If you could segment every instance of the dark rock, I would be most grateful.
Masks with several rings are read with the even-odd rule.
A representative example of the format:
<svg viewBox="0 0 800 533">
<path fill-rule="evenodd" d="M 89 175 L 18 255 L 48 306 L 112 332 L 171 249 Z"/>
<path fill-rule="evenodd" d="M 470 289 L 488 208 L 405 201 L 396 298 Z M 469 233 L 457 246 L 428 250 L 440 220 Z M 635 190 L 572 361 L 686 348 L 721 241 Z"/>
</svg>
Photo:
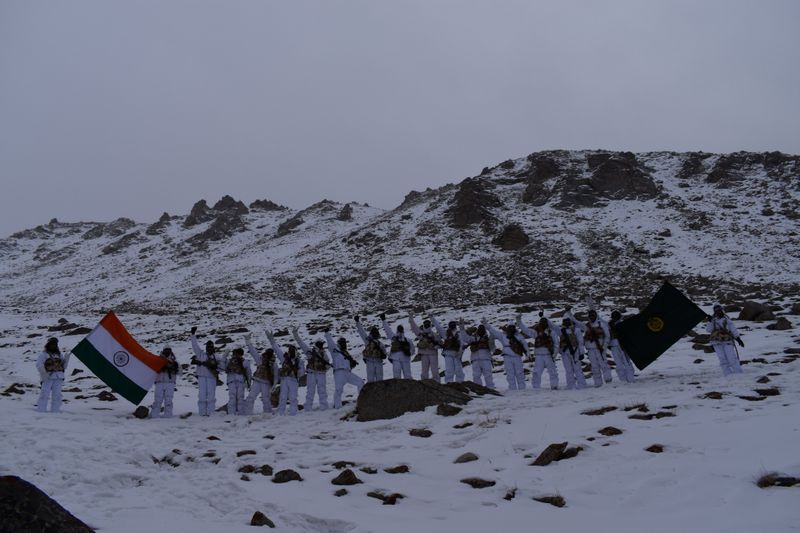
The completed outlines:
<svg viewBox="0 0 800 533">
<path fill-rule="evenodd" d="M 505 226 L 501 232 L 492 242 L 503 250 L 508 251 L 515 251 L 525 247 L 530 243 L 530 239 L 519 224 L 511 224 L 506 226 Z"/>
<path fill-rule="evenodd" d="M 374 475 L 372 474 L 377 474 L 378 470 L 372 467 L 363 467 L 359 470 L 367 474 Z"/>
<path fill-rule="evenodd" d="M 331 481 L 332 484 L 337 485 L 353 485 L 363 483 L 355 474 L 351 469 L 345 469 Z"/>
<path fill-rule="evenodd" d="M 755 390 L 753 391 L 762 396 L 776 396 L 780 395 L 780 390 L 776 387 L 771 387 L 773 388 L 769 388 L 753 389 Z"/>
<path fill-rule="evenodd" d="M 599 408 L 583 411 L 580 413 L 583 415 L 593 416 L 597 416 L 605 414 L 605 413 L 613 411 L 618 408 L 614 406 L 605 406 Z"/>
<path fill-rule="evenodd" d="M 267 199 L 261 200 L 256 200 L 252 202 L 249 206 L 250 210 L 271 211 L 277 211 L 288 210 L 288 208 L 275 203 Z"/>
<path fill-rule="evenodd" d="M 337 490 L 334 493 L 335 496 L 340 497 L 347 495 L 348 493 L 347 489 L 342 488 Z"/>
<path fill-rule="evenodd" d="M 26 392 L 21 388 L 21 384 L 13 383 L 5 389 L 2 393 L 3 396 L 10 396 L 13 394 L 22 395 Z"/>
<path fill-rule="evenodd" d="M 254 465 L 244 465 L 238 469 L 238 472 L 241 473 L 247 474 L 254 473 L 256 468 Z"/>
<path fill-rule="evenodd" d="M 673 235 L 672 234 L 670 229 L 666 229 L 658 233 L 658 236 L 666 238 L 666 237 L 670 237 Z"/>
<path fill-rule="evenodd" d="M 460 480 L 461 483 L 469 484 L 472 488 L 480 489 L 478 488 L 485 488 L 494 486 L 497 482 L 475 477 L 471 477 Z"/>
<path fill-rule="evenodd" d="M 237 458 L 240 457 L 247 455 L 255 455 L 257 451 L 253 450 L 241 450 L 236 453 Z"/>
<path fill-rule="evenodd" d="M 462 429 L 473 426 L 474 424 L 471 422 L 465 422 L 463 423 L 454 425 L 453 428 L 456 429 Z"/>
<path fill-rule="evenodd" d="M 410 469 L 407 465 L 400 465 L 393 467 L 384 469 L 384 472 L 391 474 L 396 474 L 407 473 L 411 470 Z"/>
<path fill-rule="evenodd" d="M 454 462 L 456 464 L 460 464 L 475 461 L 480 458 L 475 454 L 470 452 L 466 452 L 455 459 Z"/>
<path fill-rule="evenodd" d="M 703 395 L 702 398 L 707 399 L 711 399 L 718 400 L 722 399 L 723 395 L 723 393 L 716 391 L 712 391 Z"/>
<path fill-rule="evenodd" d="M 353 210 L 349 203 L 342 207 L 342 208 L 337 215 L 337 220 L 342 221 L 348 221 L 352 220 L 352 216 Z"/>
<path fill-rule="evenodd" d="M 202 246 L 211 241 L 219 241 L 227 239 L 235 234 L 246 230 L 246 226 L 240 215 L 234 211 L 225 211 L 218 214 L 211 225 L 205 230 L 187 239 L 187 243 L 196 246 Z"/>
<path fill-rule="evenodd" d="M 775 486 L 780 487 L 792 487 L 796 485 L 800 485 L 800 477 L 789 476 L 776 473 L 773 472 L 762 475 L 756 482 L 757 486 L 761 488 L 766 488 Z"/>
<path fill-rule="evenodd" d="M 222 211 L 232 213 L 238 215 L 244 215 L 250 212 L 243 202 L 235 200 L 234 198 L 228 195 L 224 195 L 212 208 L 216 211 Z"/>
<path fill-rule="evenodd" d="M 667 411 L 662 411 L 662 412 L 643 414 L 633 414 L 628 417 L 629 419 L 640 420 L 650 420 L 676 416 L 675 414 Z"/>
<path fill-rule="evenodd" d="M 344 469 L 356 465 L 356 463 L 349 461 L 337 461 L 332 464 L 332 466 L 338 470 Z"/>
<path fill-rule="evenodd" d="M 760 384 L 765 384 L 770 382 L 771 381 L 770 378 L 766 376 L 763 376 L 755 381 Z"/>
<path fill-rule="evenodd" d="M 768 325 L 765 327 L 769 330 L 780 330 L 778 331 L 793 329 L 793 325 L 789 320 L 782 316 L 777 318 L 777 321 L 773 324 Z"/>
<path fill-rule="evenodd" d="M 447 404 L 442 403 L 437 406 L 437 412 L 436 410 L 437 415 L 444 416 L 454 416 L 460 413 L 462 410 L 461 408 Z"/>
<path fill-rule="evenodd" d="M 533 463 L 530 464 L 533 466 L 545 466 L 558 459 L 566 449 L 568 444 L 566 441 L 561 443 L 555 443 L 551 444 L 542 452 L 539 455 Z"/>
<path fill-rule="evenodd" d="M 167 226 L 169 226 L 171 219 L 168 213 L 164 212 L 157 222 L 153 223 L 146 229 L 145 233 L 148 235 L 157 235 L 163 233 Z"/>
<path fill-rule="evenodd" d="M 654 198 L 658 191 L 654 181 L 639 164 L 634 154 L 629 152 L 620 152 L 618 153 L 603 153 L 587 154 L 587 163 L 592 175 L 589 184 L 598 196 L 615 199 L 643 199 Z"/>
<path fill-rule="evenodd" d="M 775 316 L 772 310 L 767 305 L 752 301 L 746 301 L 738 317 L 739 320 L 763 321 L 770 320 L 774 320 Z"/>
<path fill-rule="evenodd" d="M 212 435 L 208 437 L 207 436 L 207 440 L 216 441 L 220 441 L 221 439 L 219 437 Z"/>
<path fill-rule="evenodd" d="M 492 226 L 496 220 L 495 216 L 491 213 L 491 208 L 500 206 L 500 200 L 490 191 L 492 184 L 488 180 L 481 178 L 468 178 L 461 182 L 445 215 L 450 225 L 455 228 L 462 229 L 479 223 L 487 227 Z"/>
<path fill-rule="evenodd" d="M 791 307 L 791 313 L 795 315 L 800 315 L 800 302 L 796 302 L 798 303 L 794 303 Z"/>
<path fill-rule="evenodd" d="M 290 469 L 286 469 L 278 472 L 273 476 L 272 481 L 274 483 L 284 483 L 292 481 L 302 481 L 302 477 L 295 471 Z"/>
<path fill-rule="evenodd" d="M 16 476 L 0 476 L 0 532 L 17 532 L 30 531 L 53 532 L 67 531 L 78 533 L 92 533 L 92 529 L 70 513 L 51 498 L 32 484 Z"/>
<path fill-rule="evenodd" d="M 526 177 L 527 181 L 527 185 L 522 197 L 523 202 L 537 206 L 545 205 L 551 197 L 553 190 L 547 186 L 546 182 L 558 176 L 561 170 L 559 163 L 553 158 L 545 155 L 533 154 L 528 158 L 531 163 L 530 170 Z"/>
<path fill-rule="evenodd" d="M 761 401 L 766 399 L 766 396 L 759 396 L 743 395 L 739 395 L 738 398 L 743 399 L 749 401 Z"/>
<path fill-rule="evenodd" d="M 298 214 L 288 219 L 279 225 L 277 231 L 277 237 L 281 237 L 286 235 L 292 231 L 295 228 L 301 225 L 305 222 L 303 218 Z"/>
<path fill-rule="evenodd" d="M 92 331 L 92 329 L 87 327 L 78 327 L 70 331 L 64 334 L 67 336 L 86 335 Z"/>
<path fill-rule="evenodd" d="M 412 429 L 409 431 L 409 435 L 423 438 L 427 438 L 433 435 L 433 434 L 430 430 L 426 429 Z"/>
<path fill-rule="evenodd" d="M 652 453 L 661 453 L 665 450 L 664 449 L 663 445 L 658 444 L 654 444 L 645 449 L 645 451 Z"/>
<path fill-rule="evenodd" d="M 262 513 L 257 510 L 253 515 L 250 522 L 250 526 L 266 526 L 270 528 L 275 528 L 275 523 Z"/>
<path fill-rule="evenodd" d="M 437 406 L 441 404 L 451 404 L 464 405 L 473 398 L 463 390 L 478 390 L 464 384 L 451 384 L 443 385 L 431 380 L 390 379 L 382 381 L 367 383 L 362 389 L 357 400 L 357 421 L 366 421 L 395 418 L 409 412 L 421 411 L 430 406 Z M 491 389 L 481 388 L 487 392 Z"/>
<path fill-rule="evenodd" d="M 577 446 L 573 447 L 569 447 L 555 460 L 560 461 L 576 457 L 584 448 L 581 446 Z"/>
<path fill-rule="evenodd" d="M 623 433 L 623 431 L 619 429 L 612 426 L 608 426 L 604 428 L 603 428 L 597 432 L 605 436 L 614 436 L 619 435 Z"/>
<path fill-rule="evenodd" d="M 563 497 L 559 495 L 548 495 L 550 496 L 535 497 L 534 500 L 540 502 L 549 504 L 560 508 L 565 507 L 566 503 Z"/>
<path fill-rule="evenodd" d="M 516 488 L 512 488 L 507 491 L 504 497 L 504 500 L 509 501 L 513 500 L 515 498 L 517 490 Z"/>
<path fill-rule="evenodd" d="M 117 253 L 129 247 L 134 244 L 145 241 L 138 230 L 125 235 L 103 247 L 101 251 L 105 255 Z"/>
<path fill-rule="evenodd" d="M 102 391 L 96 395 L 96 399 L 97 398 L 101 401 L 116 401 L 118 400 L 116 396 L 112 393 L 107 391 Z"/>
<path fill-rule="evenodd" d="M 149 417 L 149 410 L 147 407 L 143 406 L 138 406 L 133 413 L 133 416 L 139 419 L 145 419 Z"/>
<path fill-rule="evenodd" d="M 189 214 L 184 221 L 183 226 L 186 229 L 213 219 L 214 215 L 211 211 L 204 199 L 202 199 L 194 204 Z"/>
</svg>

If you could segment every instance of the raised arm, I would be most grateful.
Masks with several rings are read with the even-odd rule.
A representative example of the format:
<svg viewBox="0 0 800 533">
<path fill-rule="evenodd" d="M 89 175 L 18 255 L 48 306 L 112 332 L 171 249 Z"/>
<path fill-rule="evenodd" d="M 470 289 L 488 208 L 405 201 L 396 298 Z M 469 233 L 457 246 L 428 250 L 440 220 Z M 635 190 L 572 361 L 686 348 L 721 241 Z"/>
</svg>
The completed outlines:
<svg viewBox="0 0 800 533">
<path fill-rule="evenodd" d="M 387 339 L 391 339 L 394 335 L 394 333 L 385 317 L 382 317 L 382 326 Z"/>
<path fill-rule="evenodd" d="M 245 342 L 249 353 L 251 357 L 257 366 L 261 364 L 261 355 L 257 351 L 253 345 L 251 341 L 251 334 L 247 334 L 245 337 Z"/>
<path fill-rule="evenodd" d="M 356 328 L 359 335 L 364 343 L 367 343 L 368 339 L 368 336 L 366 331 L 357 316 L 355 320 L 356 324 Z"/>
<path fill-rule="evenodd" d="M 439 335 L 442 339 L 446 337 L 446 330 L 436 318 L 435 316 L 431 316 L 431 321 Z"/>
<path fill-rule="evenodd" d="M 421 331 L 414 319 L 413 315 L 409 312 L 408 317 L 409 322 L 412 332 L 417 336 L 421 335 Z"/>
<path fill-rule="evenodd" d="M 338 349 L 338 345 L 337 345 L 329 331 L 326 330 L 324 333 L 324 338 L 325 338 L 328 349 L 328 351 L 332 354 Z"/>
<path fill-rule="evenodd" d="M 196 337 L 194 333 L 191 333 L 190 339 L 193 351 L 197 360 L 202 361 L 206 360 L 206 354 L 204 350 L 202 350 Z"/>
<path fill-rule="evenodd" d="M 266 330 L 266 335 L 274 352 L 276 356 L 276 361 L 282 362 L 284 357 L 284 352 L 282 348 L 279 343 L 277 343 L 271 331 Z"/>
<path fill-rule="evenodd" d="M 504 347 L 509 342 L 504 334 L 495 328 L 490 324 L 483 319 L 482 322 L 490 335 L 490 345 L 492 340 L 499 340 Z"/>
<path fill-rule="evenodd" d="M 307 355 L 311 354 L 311 349 L 309 345 L 304 341 L 303 341 L 299 335 L 298 327 L 292 327 L 292 335 L 302 351 Z"/>
<path fill-rule="evenodd" d="M 524 324 L 521 314 L 517 314 L 516 319 L 516 325 L 519 330 L 525 337 L 530 338 L 536 338 L 536 332 Z"/>
</svg>

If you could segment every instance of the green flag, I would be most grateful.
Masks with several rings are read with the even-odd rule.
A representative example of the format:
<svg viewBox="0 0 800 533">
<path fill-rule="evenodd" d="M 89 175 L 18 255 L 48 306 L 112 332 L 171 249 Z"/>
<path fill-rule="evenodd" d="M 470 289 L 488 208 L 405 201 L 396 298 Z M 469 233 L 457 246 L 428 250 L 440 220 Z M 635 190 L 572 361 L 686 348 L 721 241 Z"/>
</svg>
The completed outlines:
<svg viewBox="0 0 800 533">
<path fill-rule="evenodd" d="M 620 343 L 638 369 L 642 370 L 654 361 L 690 330 L 706 317 L 706 313 L 673 286 L 665 281 L 644 310 L 640 313 L 624 320 L 616 328 L 617 336 Z"/>
</svg>

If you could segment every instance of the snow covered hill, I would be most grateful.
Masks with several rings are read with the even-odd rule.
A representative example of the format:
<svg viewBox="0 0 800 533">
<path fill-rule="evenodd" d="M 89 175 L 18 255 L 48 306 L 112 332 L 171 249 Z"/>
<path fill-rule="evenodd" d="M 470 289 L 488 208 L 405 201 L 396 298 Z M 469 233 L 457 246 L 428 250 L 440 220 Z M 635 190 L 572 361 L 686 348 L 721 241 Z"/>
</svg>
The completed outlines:
<svg viewBox="0 0 800 533">
<path fill-rule="evenodd" d="M 227 196 L 212 207 L 200 200 L 186 217 L 165 214 L 152 225 L 121 218 L 110 223 L 53 221 L 0 240 L 0 300 L 4 309 L 99 311 L 110 308 L 122 311 L 164 314 L 224 312 L 233 307 L 264 311 L 307 307 L 344 311 L 416 306 L 467 306 L 502 302 L 535 303 L 582 298 L 587 293 L 632 306 L 651 293 L 659 277 L 667 277 L 697 293 L 732 302 L 749 295 L 768 299 L 800 291 L 800 157 L 776 153 L 715 154 L 658 152 L 637 154 L 601 151 L 548 151 L 501 163 L 459 183 L 409 194 L 400 206 L 388 212 L 355 202 L 343 205 L 323 200 L 299 212 L 283 208 L 265 199 L 246 205 Z"/>
</svg>

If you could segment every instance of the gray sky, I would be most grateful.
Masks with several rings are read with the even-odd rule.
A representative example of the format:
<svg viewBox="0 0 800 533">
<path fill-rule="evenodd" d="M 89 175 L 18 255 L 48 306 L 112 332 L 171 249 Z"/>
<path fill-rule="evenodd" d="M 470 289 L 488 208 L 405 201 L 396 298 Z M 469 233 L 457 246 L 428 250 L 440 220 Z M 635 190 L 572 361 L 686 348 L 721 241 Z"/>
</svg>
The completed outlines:
<svg viewBox="0 0 800 533">
<path fill-rule="evenodd" d="M 0 236 L 50 220 L 108 220 L 121 216 L 152 222 L 164 211 L 184 214 L 199 197 L 212 202 L 227 193 L 248 202 L 263 196 L 298 209 L 323 198 L 365 201 L 388 209 L 398 205 L 407 191 L 459 180 L 505 159 L 553 148 L 600 148 L 632 150 L 781 151 L 800 154 L 800 2 L 792 0 L 578 1 L 240 1 L 173 0 L 40 2 L 0 0 Z"/>
</svg>

